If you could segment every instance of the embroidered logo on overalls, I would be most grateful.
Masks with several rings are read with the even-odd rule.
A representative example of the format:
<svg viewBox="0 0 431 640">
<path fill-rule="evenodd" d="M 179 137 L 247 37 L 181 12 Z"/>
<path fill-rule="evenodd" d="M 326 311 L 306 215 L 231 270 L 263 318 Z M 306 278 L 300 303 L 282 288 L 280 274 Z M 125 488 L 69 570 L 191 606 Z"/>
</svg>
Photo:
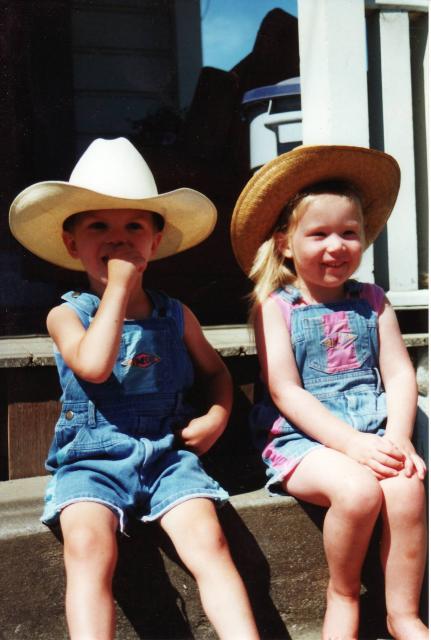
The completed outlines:
<svg viewBox="0 0 431 640">
<path fill-rule="evenodd" d="M 350 345 L 356 340 L 358 336 L 356 334 L 344 332 L 339 332 L 326 336 L 320 343 L 328 349 L 341 349 Z"/>
<path fill-rule="evenodd" d="M 121 366 L 133 366 L 141 368 L 147 368 L 161 361 L 161 359 L 158 355 L 154 354 L 141 353 L 131 358 L 133 359 L 128 359 L 121 362 Z"/>
</svg>

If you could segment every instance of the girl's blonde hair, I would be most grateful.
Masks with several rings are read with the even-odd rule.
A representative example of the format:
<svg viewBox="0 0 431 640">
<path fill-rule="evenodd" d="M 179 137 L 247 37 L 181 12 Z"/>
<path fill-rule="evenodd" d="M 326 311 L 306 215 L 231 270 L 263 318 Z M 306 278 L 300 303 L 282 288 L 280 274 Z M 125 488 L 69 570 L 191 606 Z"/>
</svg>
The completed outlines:
<svg viewBox="0 0 431 640">
<path fill-rule="evenodd" d="M 362 208 L 362 199 L 360 194 L 354 186 L 342 181 L 328 181 L 313 185 L 298 193 L 290 199 L 281 211 L 270 237 L 263 242 L 257 252 L 248 276 L 254 283 L 254 287 L 249 297 L 250 307 L 249 319 L 252 323 L 258 307 L 274 290 L 294 283 L 297 278 L 293 260 L 285 258 L 279 250 L 277 234 L 284 234 L 288 237 L 292 235 L 300 219 L 299 204 L 308 196 L 323 194 L 333 194 L 347 197 L 348 199 L 357 201 Z"/>
</svg>

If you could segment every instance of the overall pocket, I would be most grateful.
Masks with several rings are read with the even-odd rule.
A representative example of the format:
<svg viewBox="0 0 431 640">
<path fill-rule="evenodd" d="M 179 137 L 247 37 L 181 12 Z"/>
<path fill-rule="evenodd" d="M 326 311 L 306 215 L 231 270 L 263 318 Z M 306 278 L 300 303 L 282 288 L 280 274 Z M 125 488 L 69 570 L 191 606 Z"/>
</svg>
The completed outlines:
<svg viewBox="0 0 431 640">
<path fill-rule="evenodd" d="M 307 317 L 303 319 L 305 342 L 308 358 L 308 365 L 316 371 L 327 374 L 333 374 L 360 369 L 372 355 L 368 334 L 373 323 L 373 319 L 367 319 L 350 310 L 341 310 L 315 317 Z"/>
<path fill-rule="evenodd" d="M 171 335 L 169 329 L 161 328 L 156 329 L 146 328 L 139 331 L 124 332 L 120 347 L 120 356 L 114 369 L 114 375 L 120 383 L 124 393 L 152 393 L 160 390 L 171 384 L 173 377 L 172 364 L 171 366 L 173 348 Z"/>
<path fill-rule="evenodd" d="M 134 446 L 134 439 L 120 431 L 113 425 L 105 423 L 98 426 L 88 427 L 88 417 L 86 412 L 75 412 L 71 409 L 67 409 L 62 415 L 56 426 L 54 440 L 55 451 L 54 455 L 58 465 L 69 464 L 81 460 L 107 457 L 108 450 L 110 459 L 116 459 L 126 457 L 131 454 Z"/>
</svg>

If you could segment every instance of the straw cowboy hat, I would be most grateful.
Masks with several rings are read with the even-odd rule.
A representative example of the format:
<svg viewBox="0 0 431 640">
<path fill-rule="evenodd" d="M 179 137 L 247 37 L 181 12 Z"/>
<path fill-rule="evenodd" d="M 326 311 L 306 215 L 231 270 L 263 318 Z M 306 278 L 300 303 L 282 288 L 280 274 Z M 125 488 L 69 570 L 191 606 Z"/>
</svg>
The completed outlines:
<svg viewBox="0 0 431 640">
<path fill-rule="evenodd" d="M 316 183 L 332 180 L 344 181 L 355 187 L 361 196 L 365 226 L 366 246 L 370 245 L 382 230 L 395 204 L 400 184 L 400 170 L 396 161 L 392 156 L 373 149 L 351 146 L 321 145 L 319 146 L 300 146 L 270 161 L 253 175 L 238 198 L 231 221 L 231 240 L 235 256 L 242 269 L 248 274 L 253 263 L 258 248 L 271 234 L 282 209 L 293 196 Z"/>
<path fill-rule="evenodd" d="M 159 213 L 164 219 L 164 229 L 161 242 L 153 259 L 166 257 L 194 246 L 209 236 L 215 226 L 217 215 L 216 208 L 208 198 L 193 189 L 182 188 L 162 194 L 158 193 L 153 175 L 144 159 L 125 137 L 111 140 L 95 139 L 77 162 L 68 182 L 50 181 L 36 183 L 23 190 L 14 200 L 10 208 L 9 220 L 12 233 L 19 242 L 36 255 L 59 266 L 75 270 L 83 270 L 83 263 L 69 255 L 62 241 L 63 222 L 71 215 L 79 212 L 102 209 L 141 209 Z"/>
</svg>

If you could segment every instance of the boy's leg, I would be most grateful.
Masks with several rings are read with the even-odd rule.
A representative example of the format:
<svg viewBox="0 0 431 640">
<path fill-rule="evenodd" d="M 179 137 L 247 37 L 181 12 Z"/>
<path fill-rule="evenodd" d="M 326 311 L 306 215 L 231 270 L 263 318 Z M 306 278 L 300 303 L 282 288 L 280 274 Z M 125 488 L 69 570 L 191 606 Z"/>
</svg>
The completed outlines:
<svg viewBox="0 0 431 640">
<path fill-rule="evenodd" d="M 327 607 L 323 628 L 322 638 L 345 638 L 351 640 L 358 637 L 360 580 L 362 566 L 374 526 L 381 507 L 382 492 L 378 482 L 368 469 L 343 454 L 327 448 L 321 447 L 308 454 L 301 462 L 293 474 L 285 481 L 284 486 L 290 494 L 302 500 L 328 508 L 323 527 L 323 542 L 330 575 L 327 593 Z"/>
<path fill-rule="evenodd" d="M 115 615 L 112 593 L 112 579 L 117 559 L 117 551 L 116 532 L 119 518 L 107 507 L 97 502 L 78 502 L 65 507 L 60 516 L 60 520 L 64 541 L 64 553 L 66 573 L 66 614 L 71 640 L 111 640 L 114 636 Z"/>
<path fill-rule="evenodd" d="M 217 517 L 214 505 L 211 500 L 204 498 L 194 498 L 186 501 L 176 506 L 161 517 L 160 524 L 171 539 L 181 559 L 197 581 L 204 610 L 220 638 L 228 640 L 253 640 L 259 637 L 245 588 L 231 557 L 226 540 Z"/>
<path fill-rule="evenodd" d="M 381 556 L 386 585 L 386 601 L 388 617 L 388 630 L 398 640 L 419 640 L 428 638 L 428 631 L 418 617 L 419 602 L 425 567 L 427 539 L 425 515 L 425 493 L 423 483 L 416 475 L 409 478 L 401 474 L 396 477 L 381 481 L 384 498 L 382 510 L 383 526 L 381 550 Z"/>
</svg>

